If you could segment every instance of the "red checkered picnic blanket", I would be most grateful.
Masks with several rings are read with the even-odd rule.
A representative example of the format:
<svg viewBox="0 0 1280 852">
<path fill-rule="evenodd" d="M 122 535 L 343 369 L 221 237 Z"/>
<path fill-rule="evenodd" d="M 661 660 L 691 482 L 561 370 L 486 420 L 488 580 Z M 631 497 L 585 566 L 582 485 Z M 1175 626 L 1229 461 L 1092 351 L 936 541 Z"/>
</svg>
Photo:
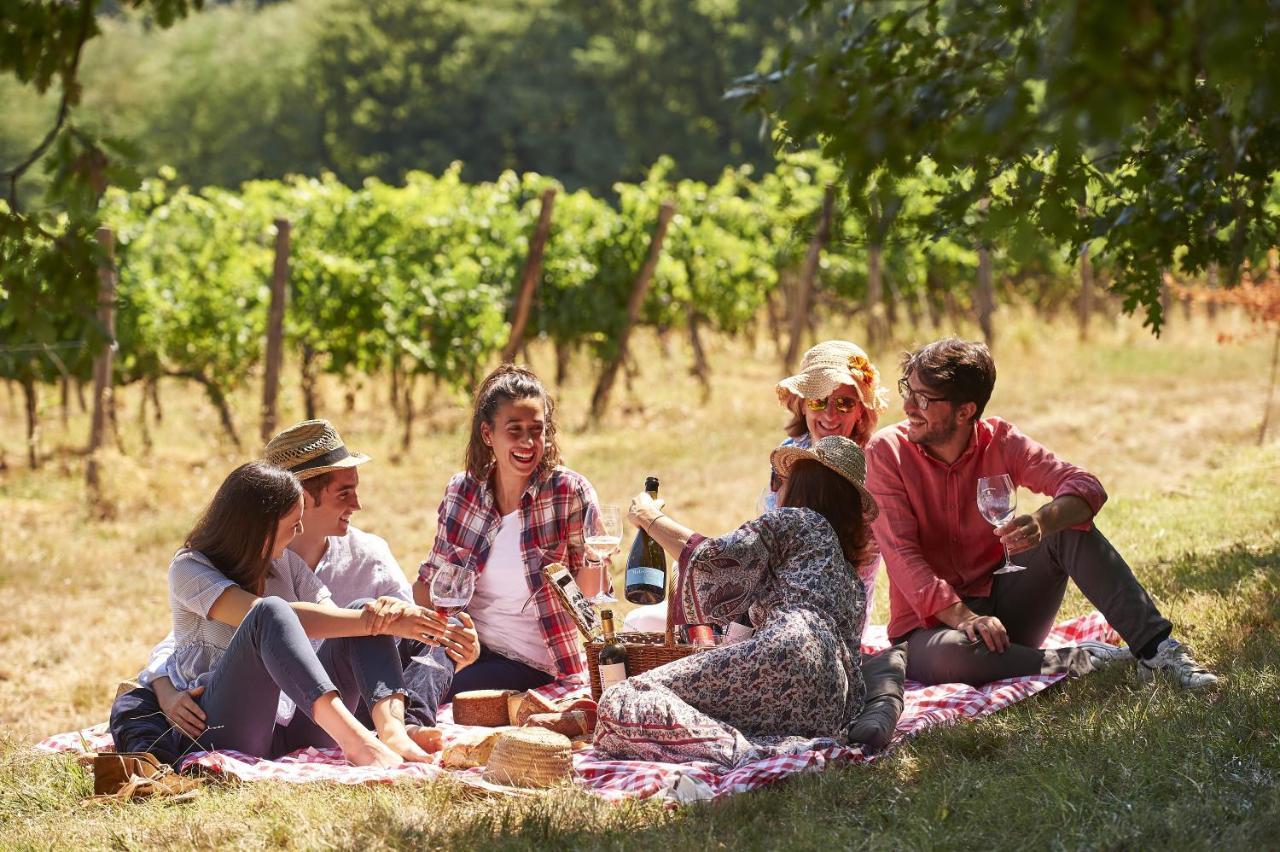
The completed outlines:
<svg viewBox="0 0 1280 852">
<path fill-rule="evenodd" d="M 703 763 L 671 763 L 608 760 L 587 749 L 573 755 L 574 783 L 610 800 L 659 796 L 671 802 L 711 799 L 755 789 L 797 773 L 821 771 L 830 766 L 861 763 L 873 760 L 858 748 L 833 745 L 788 755 L 771 757 L 725 772 L 721 767 Z M 199 753 L 184 758 L 181 768 L 196 766 L 245 781 L 270 780 L 301 783 L 319 781 L 356 784 L 451 777 L 467 784 L 485 786 L 479 769 L 449 771 L 434 764 L 408 764 L 392 770 L 349 766 L 337 750 L 308 748 L 276 760 L 259 759 L 231 751 Z M 987 715 L 1036 694 L 1063 677 L 1058 675 L 1006 679 L 975 688 L 961 684 L 925 686 L 908 680 L 903 713 L 894 734 L 894 742 L 929 727 Z M 1098 612 L 1060 623 L 1044 642 L 1044 647 L 1064 647 L 1086 640 L 1116 641 L 1118 637 Z M 38 749 L 57 752 L 109 751 L 113 746 L 105 723 L 85 730 L 55 735 L 37 744 Z M 554 684 L 537 690 L 552 701 L 585 694 L 585 688 L 572 684 Z M 871 626 L 864 636 L 864 651 L 875 652 L 888 646 L 884 626 Z M 449 706 L 440 709 L 439 720 L 446 744 L 469 728 L 453 724 Z"/>
</svg>

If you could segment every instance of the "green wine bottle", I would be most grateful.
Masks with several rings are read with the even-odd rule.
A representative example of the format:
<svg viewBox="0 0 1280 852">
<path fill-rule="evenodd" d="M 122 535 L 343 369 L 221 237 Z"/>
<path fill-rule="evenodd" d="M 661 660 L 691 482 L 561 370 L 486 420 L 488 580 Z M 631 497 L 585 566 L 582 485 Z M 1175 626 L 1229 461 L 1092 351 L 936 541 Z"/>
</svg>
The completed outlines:
<svg viewBox="0 0 1280 852">
<path fill-rule="evenodd" d="M 598 667 L 602 691 L 623 680 L 627 677 L 626 665 L 627 657 L 625 647 L 615 634 L 613 611 L 606 609 L 601 611 L 603 627 L 604 644 L 598 655 Z"/>
</svg>

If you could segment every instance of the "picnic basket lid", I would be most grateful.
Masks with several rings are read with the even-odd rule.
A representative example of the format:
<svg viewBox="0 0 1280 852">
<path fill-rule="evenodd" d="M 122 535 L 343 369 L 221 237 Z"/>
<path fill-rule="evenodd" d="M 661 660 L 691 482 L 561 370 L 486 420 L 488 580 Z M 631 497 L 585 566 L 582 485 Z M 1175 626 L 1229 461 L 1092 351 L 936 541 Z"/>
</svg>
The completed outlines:
<svg viewBox="0 0 1280 852">
<path fill-rule="evenodd" d="M 562 734 L 541 728 L 520 728 L 501 733 L 490 755 L 488 765 L 483 776 L 486 781 L 497 784 L 530 787 L 549 787 L 566 780 L 570 777 L 572 762 L 572 746 L 569 738 Z"/>
</svg>

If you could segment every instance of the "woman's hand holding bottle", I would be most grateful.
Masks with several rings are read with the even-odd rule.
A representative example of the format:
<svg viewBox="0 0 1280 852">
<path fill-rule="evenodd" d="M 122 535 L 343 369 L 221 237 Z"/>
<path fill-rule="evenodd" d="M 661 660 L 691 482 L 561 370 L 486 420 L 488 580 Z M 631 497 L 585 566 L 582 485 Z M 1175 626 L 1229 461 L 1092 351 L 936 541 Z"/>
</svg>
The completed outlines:
<svg viewBox="0 0 1280 852">
<path fill-rule="evenodd" d="M 661 515 L 665 501 L 655 497 L 647 491 L 643 491 L 632 498 L 627 515 L 629 521 L 639 529 L 646 530 L 651 522 Z"/>
</svg>

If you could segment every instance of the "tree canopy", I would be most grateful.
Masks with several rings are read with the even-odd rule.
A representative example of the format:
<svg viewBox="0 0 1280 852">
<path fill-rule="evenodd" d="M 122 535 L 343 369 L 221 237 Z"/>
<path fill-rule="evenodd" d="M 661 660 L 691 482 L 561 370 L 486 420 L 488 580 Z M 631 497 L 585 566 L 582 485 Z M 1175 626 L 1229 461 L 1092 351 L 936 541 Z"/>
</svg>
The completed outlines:
<svg viewBox="0 0 1280 852">
<path fill-rule="evenodd" d="M 1148 323 L 1159 329 L 1161 274 L 1172 267 L 1194 274 L 1213 263 L 1234 271 L 1277 241 L 1276 176 L 1280 162 L 1280 3 L 1275 0 L 1098 3 L 1087 0 L 1043 0 L 1037 3 L 958 0 L 892 0 L 848 3 L 808 0 L 803 13 L 811 17 L 838 11 L 838 25 L 784 55 L 774 71 L 746 78 L 740 90 L 776 117 L 782 137 L 793 145 L 817 144 L 840 165 L 850 196 L 867 206 L 879 202 L 892 214 L 895 183 L 927 169 L 945 177 L 930 216 L 897 224 L 924 228 L 929 234 L 969 232 L 979 239 L 1026 228 L 1074 251 L 1096 240 L 1115 265 L 1117 289 L 1130 309 L 1144 307 Z"/>
</svg>

